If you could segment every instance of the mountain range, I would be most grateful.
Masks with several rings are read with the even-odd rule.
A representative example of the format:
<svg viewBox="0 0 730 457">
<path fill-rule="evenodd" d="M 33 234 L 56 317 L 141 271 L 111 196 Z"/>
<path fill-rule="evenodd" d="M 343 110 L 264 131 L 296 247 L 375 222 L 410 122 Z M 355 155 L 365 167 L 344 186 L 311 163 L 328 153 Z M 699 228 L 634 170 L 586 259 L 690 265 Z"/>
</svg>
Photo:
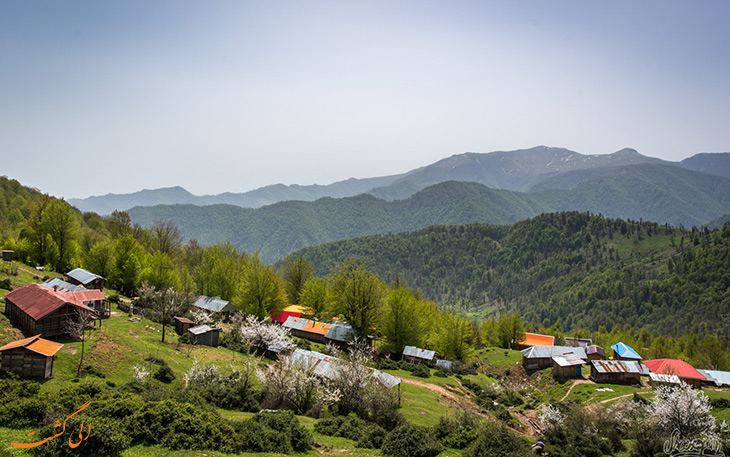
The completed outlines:
<svg viewBox="0 0 730 457">
<path fill-rule="evenodd" d="M 566 188 L 600 174 L 609 174 L 619 167 L 648 163 L 662 163 L 686 169 L 730 178 L 730 154 L 699 154 L 679 162 L 670 162 L 645 156 L 631 149 L 625 149 L 609 155 L 584 155 L 565 149 L 540 146 L 525 150 L 459 154 L 402 174 L 362 179 L 352 178 L 327 185 L 291 185 L 275 184 L 243 193 L 227 193 L 197 196 L 180 187 L 145 190 L 129 194 L 110 194 L 79 199 L 68 199 L 69 203 L 85 212 L 95 212 L 102 215 L 109 214 L 114 210 L 127 210 L 137 206 L 146 206 L 184 204 L 203 206 L 207 205 L 226 204 L 249 208 L 254 208 L 289 200 L 312 201 L 325 197 L 338 198 L 349 197 L 366 193 L 388 201 L 406 198 L 431 185 L 447 181 L 477 182 L 491 188 L 525 192 L 532 192 L 555 188 Z"/>
</svg>

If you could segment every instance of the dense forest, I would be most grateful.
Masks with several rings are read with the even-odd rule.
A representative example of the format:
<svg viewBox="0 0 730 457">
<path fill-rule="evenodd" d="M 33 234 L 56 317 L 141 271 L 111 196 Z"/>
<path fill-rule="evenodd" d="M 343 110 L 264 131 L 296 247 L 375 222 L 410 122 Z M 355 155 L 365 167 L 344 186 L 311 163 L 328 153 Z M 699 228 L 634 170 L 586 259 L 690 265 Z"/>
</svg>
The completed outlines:
<svg viewBox="0 0 730 457">
<path fill-rule="evenodd" d="M 370 236 L 302 249 L 294 254 L 310 261 L 321 275 L 346 258 L 355 257 L 383 278 L 396 272 L 426 297 L 439 303 L 443 308 L 467 312 L 480 317 L 519 310 L 525 319 L 548 327 L 558 322 L 564 330 L 581 328 L 595 331 L 603 326 L 609 329 L 616 325 L 645 328 L 660 334 L 680 335 L 686 331 L 724 335 L 730 330 L 730 267 L 730 226 L 718 231 L 678 229 L 646 222 L 631 222 L 583 213 L 548 213 L 507 226 L 476 224 L 460 226 L 437 226 L 410 233 Z"/>
</svg>

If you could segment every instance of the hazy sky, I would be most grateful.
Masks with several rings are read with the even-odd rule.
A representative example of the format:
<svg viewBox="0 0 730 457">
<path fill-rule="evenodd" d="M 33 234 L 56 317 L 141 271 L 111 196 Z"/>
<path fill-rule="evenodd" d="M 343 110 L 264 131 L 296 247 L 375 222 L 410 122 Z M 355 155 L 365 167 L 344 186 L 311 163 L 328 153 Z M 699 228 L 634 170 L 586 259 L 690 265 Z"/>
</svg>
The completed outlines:
<svg viewBox="0 0 730 457">
<path fill-rule="evenodd" d="M 69 198 L 179 185 L 196 194 L 240 192 L 275 183 L 326 184 L 351 177 L 363 178 L 403 172 L 458 153 L 516 149 L 542 145 L 564 147 L 586 154 L 603 154 L 629 146 L 648 156 L 679 160 L 697 153 L 730 151 L 730 50 L 730 1 L 473 1 L 202 1 L 66 0 L 62 1 L 2 0 L 0 10 L 0 173 L 52 194 Z"/>
</svg>

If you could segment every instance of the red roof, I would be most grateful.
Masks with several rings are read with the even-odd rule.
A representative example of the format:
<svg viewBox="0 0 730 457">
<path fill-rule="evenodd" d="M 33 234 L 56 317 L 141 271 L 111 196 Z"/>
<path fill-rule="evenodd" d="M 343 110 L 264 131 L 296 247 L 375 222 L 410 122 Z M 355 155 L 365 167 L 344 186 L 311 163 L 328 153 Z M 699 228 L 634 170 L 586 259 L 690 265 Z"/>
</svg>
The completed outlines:
<svg viewBox="0 0 730 457">
<path fill-rule="evenodd" d="M 57 343 L 41 338 L 39 334 L 35 336 L 12 342 L 0 348 L 0 352 L 21 347 L 24 347 L 29 350 L 49 357 L 55 355 L 60 348 L 64 346 L 63 344 Z"/>
<path fill-rule="evenodd" d="M 72 297 L 73 300 L 77 302 L 99 301 L 105 299 L 103 292 L 97 289 L 93 289 L 89 290 L 77 291 L 64 292 L 62 293 L 64 297 Z"/>
<path fill-rule="evenodd" d="M 9 292 L 4 296 L 34 320 L 38 320 L 67 304 L 79 307 L 89 311 L 94 312 L 94 310 L 85 305 L 69 294 L 56 292 L 52 289 L 40 285 L 35 282 Z"/>
<path fill-rule="evenodd" d="M 699 373 L 696 369 L 686 362 L 676 359 L 658 359 L 645 361 L 643 362 L 653 373 L 660 374 L 675 375 L 681 378 L 700 379 L 706 379 L 706 377 Z"/>
</svg>

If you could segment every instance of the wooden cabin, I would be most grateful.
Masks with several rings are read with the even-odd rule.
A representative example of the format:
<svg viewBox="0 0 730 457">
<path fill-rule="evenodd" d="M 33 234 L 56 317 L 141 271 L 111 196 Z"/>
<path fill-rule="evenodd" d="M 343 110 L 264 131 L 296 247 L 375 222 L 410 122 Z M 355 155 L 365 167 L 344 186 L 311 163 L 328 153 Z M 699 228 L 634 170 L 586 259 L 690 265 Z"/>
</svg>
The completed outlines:
<svg viewBox="0 0 730 457">
<path fill-rule="evenodd" d="M 553 375 L 558 378 L 562 379 L 577 378 L 582 378 L 582 367 L 585 362 L 586 361 L 571 353 L 565 355 L 553 356 L 552 359 Z"/>
<path fill-rule="evenodd" d="M 175 327 L 175 330 L 178 335 L 181 335 L 185 333 L 192 327 L 196 326 L 195 322 L 187 318 L 174 316 L 173 319 Z"/>
<path fill-rule="evenodd" d="M 583 360 L 587 359 L 584 349 L 580 347 L 556 346 L 534 346 L 520 351 L 523 355 L 523 365 L 526 370 L 538 370 L 552 366 L 552 360 L 553 356 L 558 356 L 571 354 Z"/>
<path fill-rule="evenodd" d="M 640 384 L 641 380 L 641 376 L 649 376 L 650 372 L 647 366 L 640 361 L 606 360 L 593 360 L 591 363 L 591 379 L 597 383 L 624 384 Z"/>
<path fill-rule="evenodd" d="M 188 331 L 191 335 L 191 343 L 195 345 L 203 345 L 213 347 L 218 347 L 219 343 L 221 329 L 209 327 L 208 325 L 201 325 L 199 326 L 190 328 Z"/>
<path fill-rule="evenodd" d="M 413 365 L 417 365 L 423 363 L 430 365 L 434 364 L 434 359 L 436 354 L 435 351 L 418 348 L 414 346 L 405 346 L 402 356 L 403 360 Z"/>
<path fill-rule="evenodd" d="M 34 336 L 13 342 L 12 342 L 0 348 L 0 352 L 2 355 L 2 360 L 0 368 L 0 372 L 4 374 L 10 372 L 24 378 L 48 379 L 52 377 L 54 357 L 58 350 L 65 345 L 57 343 L 41 338 L 39 334 Z"/>
<path fill-rule="evenodd" d="M 81 268 L 77 268 L 65 274 L 67 279 L 71 284 L 80 285 L 88 289 L 103 290 L 105 281 L 105 278 L 88 271 Z"/>
<path fill-rule="evenodd" d="M 605 360 L 606 358 L 604 349 L 602 347 L 595 345 L 590 345 L 585 349 L 588 361 L 599 360 Z"/>
</svg>

